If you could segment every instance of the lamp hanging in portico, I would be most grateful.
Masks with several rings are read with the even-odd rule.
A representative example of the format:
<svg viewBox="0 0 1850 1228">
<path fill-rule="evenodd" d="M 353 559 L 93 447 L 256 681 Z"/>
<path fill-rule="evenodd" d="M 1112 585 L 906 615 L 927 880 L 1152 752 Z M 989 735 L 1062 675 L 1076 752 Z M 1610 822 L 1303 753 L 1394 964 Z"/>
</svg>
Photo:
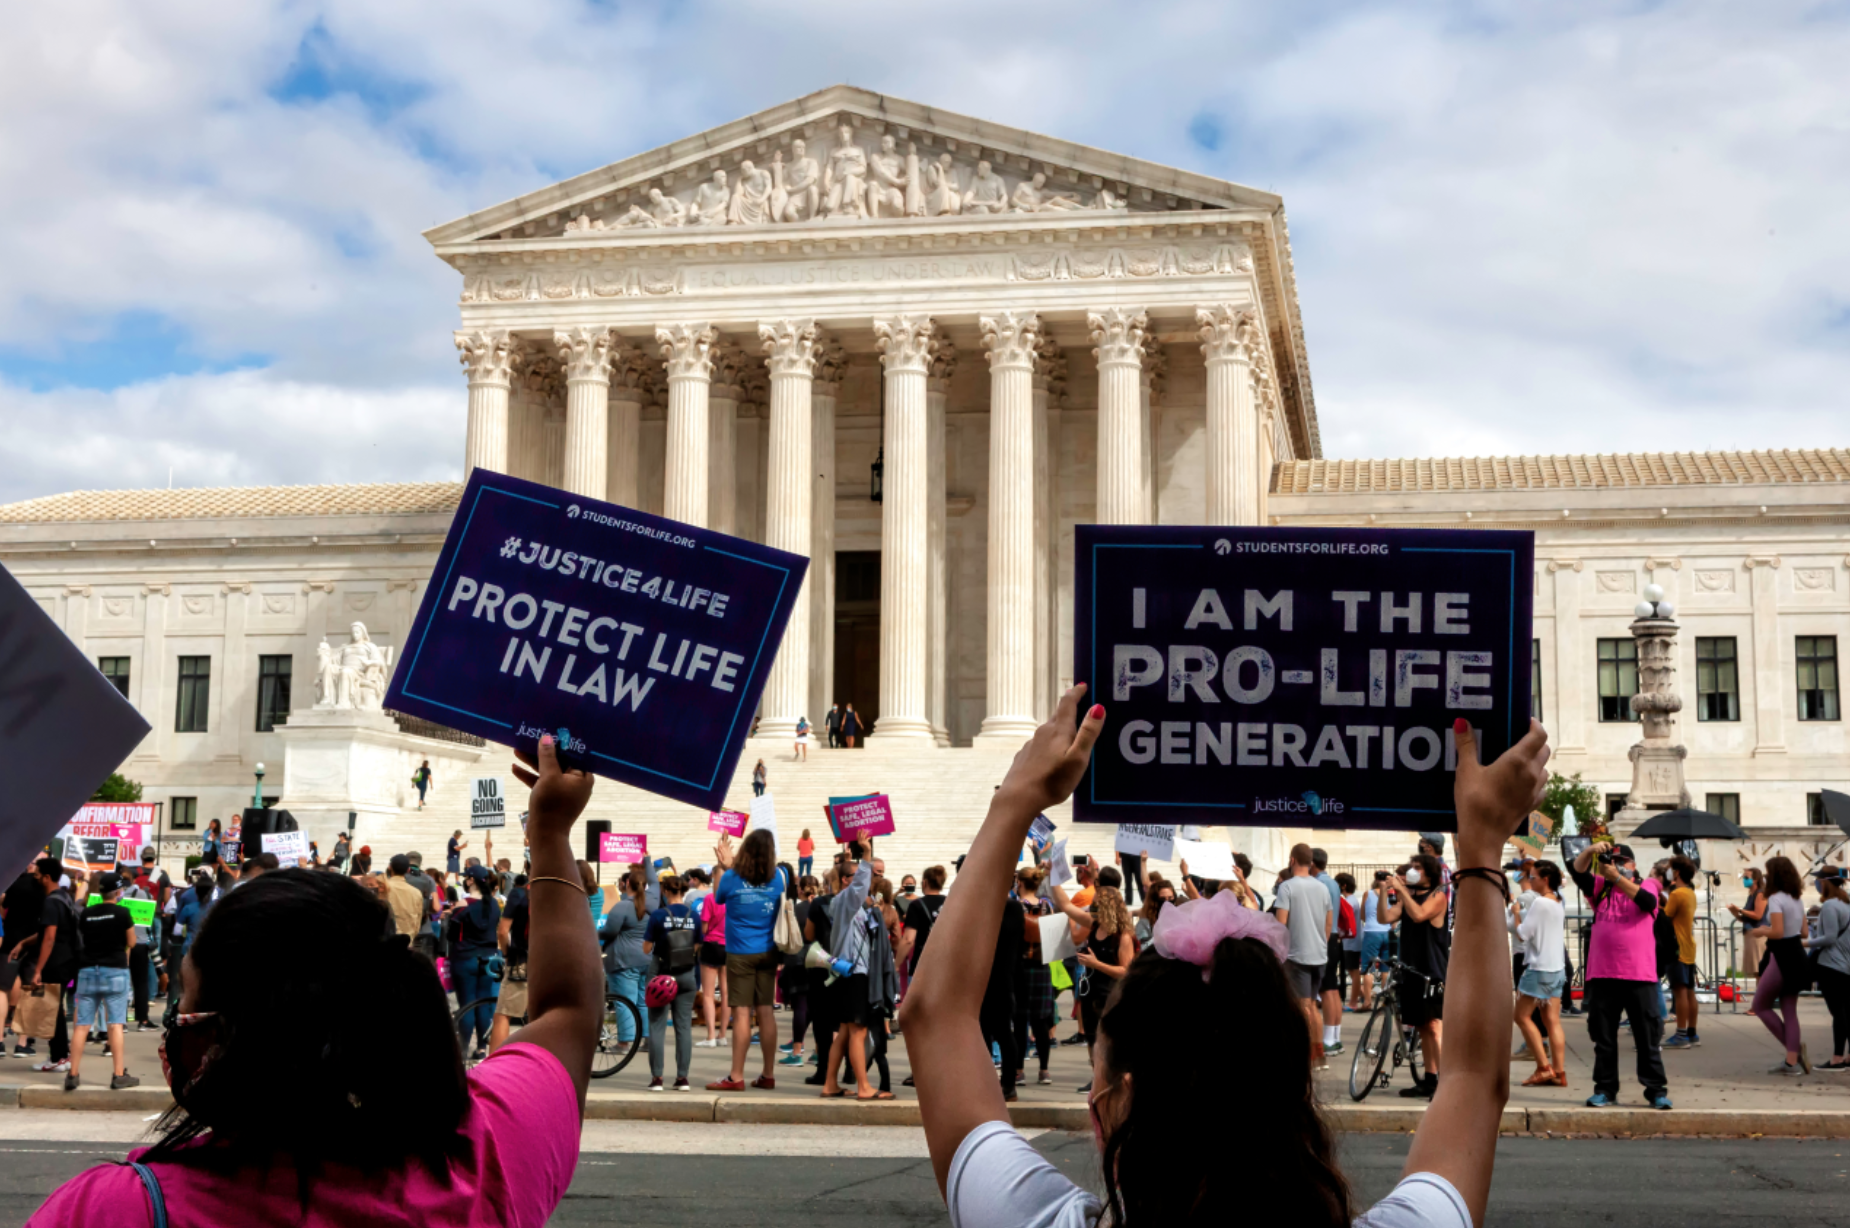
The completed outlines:
<svg viewBox="0 0 1850 1228">
<path fill-rule="evenodd" d="M 884 384 L 881 391 L 880 408 L 880 442 L 877 446 L 876 457 L 870 468 L 871 483 L 870 500 L 877 504 L 883 503 L 884 439 L 885 393 Z"/>
</svg>

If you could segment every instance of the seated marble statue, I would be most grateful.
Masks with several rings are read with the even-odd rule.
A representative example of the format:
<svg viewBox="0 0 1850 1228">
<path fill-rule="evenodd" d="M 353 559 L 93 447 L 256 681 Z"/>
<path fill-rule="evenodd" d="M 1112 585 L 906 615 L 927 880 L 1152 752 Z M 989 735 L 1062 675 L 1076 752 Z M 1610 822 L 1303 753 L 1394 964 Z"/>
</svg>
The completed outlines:
<svg viewBox="0 0 1850 1228">
<path fill-rule="evenodd" d="M 981 159 L 977 165 L 976 173 L 968 189 L 964 192 L 961 206 L 963 214 L 986 214 L 1008 212 L 1009 203 L 1006 185 L 1002 178 L 992 172 L 990 162 Z"/>
<path fill-rule="evenodd" d="M 786 167 L 781 149 L 774 154 L 772 171 L 774 184 L 771 201 L 773 221 L 793 223 L 805 221 L 816 216 L 820 202 L 819 186 L 821 175 L 817 160 L 806 155 L 806 144 L 801 138 L 792 141 L 792 160 Z"/>
<path fill-rule="evenodd" d="M 726 171 L 716 169 L 710 182 L 700 185 L 695 189 L 688 224 L 698 226 L 708 225 L 719 226 L 726 224 L 730 200 Z"/>
<path fill-rule="evenodd" d="M 594 219 L 587 214 L 581 213 L 567 222 L 564 227 L 564 233 L 569 233 L 607 229 L 606 224 L 602 219 Z"/>
<path fill-rule="evenodd" d="M 649 192 L 650 205 L 649 212 L 656 225 L 662 227 L 678 227 L 684 225 L 687 219 L 686 206 L 675 197 L 664 193 L 660 188 L 651 188 Z"/>
<path fill-rule="evenodd" d="M 1015 190 L 1012 199 L 1015 211 L 1027 213 L 1084 209 L 1083 205 L 1070 195 L 1045 190 L 1046 174 L 1037 171 L 1029 180 L 1024 180 Z"/>
<path fill-rule="evenodd" d="M 727 216 L 728 223 L 735 225 L 763 225 L 773 220 L 771 212 L 772 176 L 769 172 L 757 169 L 750 160 L 741 163 L 739 179 L 733 193 Z"/>
<path fill-rule="evenodd" d="M 1117 196 L 1108 188 L 1101 188 L 1095 200 L 1094 208 L 1102 211 L 1123 212 L 1129 209 L 1128 200 Z"/>
<path fill-rule="evenodd" d="M 959 213 L 961 202 L 951 153 L 943 153 L 935 162 L 927 163 L 924 169 L 926 184 L 926 213 L 930 216 L 949 215 Z"/>
</svg>

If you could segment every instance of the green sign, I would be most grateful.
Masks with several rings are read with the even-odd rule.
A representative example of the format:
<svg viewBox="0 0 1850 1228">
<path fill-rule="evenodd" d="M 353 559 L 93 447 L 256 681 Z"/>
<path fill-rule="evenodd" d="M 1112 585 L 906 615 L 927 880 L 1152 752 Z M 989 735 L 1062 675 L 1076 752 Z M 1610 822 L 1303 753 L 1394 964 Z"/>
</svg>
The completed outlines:
<svg viewBox="0 0 1850 1228">
<path fill-rule="evenodd" d="M 155 923 L 157 907 L 154 901 L 135 898 L 127 898 L 116 901 L 129 909 L 135 924 L 141 926 L 151 926 Z M 104 902 L 100 895 L 92 894 L 87 898 L 87 904 L 93 906 Z"/>
</svg>

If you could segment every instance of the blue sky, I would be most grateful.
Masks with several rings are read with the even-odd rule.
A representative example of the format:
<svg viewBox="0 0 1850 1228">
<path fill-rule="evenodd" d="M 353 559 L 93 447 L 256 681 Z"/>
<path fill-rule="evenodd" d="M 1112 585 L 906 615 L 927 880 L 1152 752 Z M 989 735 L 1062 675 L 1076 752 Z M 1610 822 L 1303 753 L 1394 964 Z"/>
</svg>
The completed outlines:
<svg viewBox="0 0 1850 1228">
<path fill-rule="evenodd" d="M 246 4 L 83 0 L 14 12 L 0 57 L 0 419 L 0 501 L 84 487 L 244 484 L 446 478 L 460 473 L 464 389 L 450 341 L 458 277 L 429 254 L 422 228 L 840 80 L 1268 189 L 1286 198 L 1326 455 L 1347 457 L 1830 446 L 1850 443 L 1850 245 L 1841 216 L 1850 192 L 1850 96 L 1838 79 L 1850 56 L 1850 17 L 1840 5 L 1533 5 L 994 4 L 943 0 L 929 11 L 755 2 L 716 6 L 329 0 Z"/>
</svg>

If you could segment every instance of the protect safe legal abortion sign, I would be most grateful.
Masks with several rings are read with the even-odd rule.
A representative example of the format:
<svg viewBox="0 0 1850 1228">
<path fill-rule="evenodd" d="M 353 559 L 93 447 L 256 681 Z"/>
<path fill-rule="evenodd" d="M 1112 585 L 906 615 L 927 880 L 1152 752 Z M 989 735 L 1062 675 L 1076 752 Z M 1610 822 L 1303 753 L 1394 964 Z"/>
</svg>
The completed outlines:
<svg viewBox="0 0 1850 1228">
<path fill-rule="evenodd" d="M 470 478 L 386 696 L 386 706 L 531 751 L 546 732 L 555 735 L 565 763 L 710 810 L 720 808 L 808 564 L 800 556 L 478 468 Z"/>
<path fill-rule="evenodd" d="M 1078 525 L 1075 556 L 1075 677 L 1089 681 L 1108 711 L 1107 724 L 1074 799 L 1075 820 L 1414 830 L 1452 829 L 1453 722 L 1464 716 L 1476 729 L 1486 763 L 1528 730 L 1533 538 L 1529 532 Z"/>
</svg>

